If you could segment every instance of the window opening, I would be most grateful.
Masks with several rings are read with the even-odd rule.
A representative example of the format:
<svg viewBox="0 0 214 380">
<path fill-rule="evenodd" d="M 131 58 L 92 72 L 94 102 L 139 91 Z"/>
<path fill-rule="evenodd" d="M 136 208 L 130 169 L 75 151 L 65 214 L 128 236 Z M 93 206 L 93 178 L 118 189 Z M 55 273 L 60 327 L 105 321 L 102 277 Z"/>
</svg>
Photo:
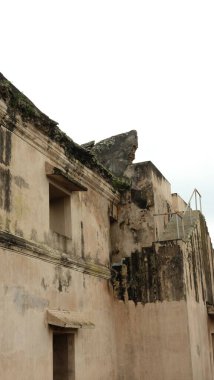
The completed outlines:
<svg viewBox="0 0 214 380">
<path fill-rule="evenodd" d="M 55 232 L 59 234 L 63 235 L 67 237 L 71 237 L 71 216 L 70 195 L 63 191 L 63 190 L 56 186 L 51 183 L 49 183 L 49 204 L 50 216 L 49 214 L 50 220 L 50 229 Z"/>
</svg>

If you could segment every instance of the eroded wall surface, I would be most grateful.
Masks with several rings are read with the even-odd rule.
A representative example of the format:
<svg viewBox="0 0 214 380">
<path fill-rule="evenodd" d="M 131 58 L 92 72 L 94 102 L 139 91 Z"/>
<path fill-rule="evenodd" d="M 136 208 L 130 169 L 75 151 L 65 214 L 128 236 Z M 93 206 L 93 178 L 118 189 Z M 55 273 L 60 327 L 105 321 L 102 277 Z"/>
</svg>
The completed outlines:
<svg viewBox="0 0 214 380">
<path fill-rule="evenodd" d="M 68 236 L 52 231 L 50 227 L 49 180 L 46 175 L 45 168 L 46 161 L 64 170 L 68 171 L 66 164 L 69 165 L 63 157 L 62 152 L 57 161 L 51 155 L 51 144 L 47 141 L 43 146 L 50 152 L 46 153 L 37 147 L 32 148 L 29 142 L 20 137 L 16 133 L 12 133 L 5 128 L 1 126 L 2 137 L 5 142 L 3 148 L 2 155 L 7 158 L 0 163 L 1 177 L 1 229 L 18 237 L 40 244 L 46 248 L 51 247 L 57 250 L 62 251 L 72 257 L 83 258 L 94 261 L 98 261 L 105 265 L 109 264 L 109 232 L 110 220 L 109 211 L 112 203 L 118 201 L 116 195 L 109 190 L 108 186 L 92 173 L 86 170 L 85 175 L 86 179 L 84 181 L 84 168 L 77 164 L 74 171 L 72 166 L 70 172 L 71 179 L 76 178 L 82 182 L 87 186 L 87 191 L 74 191 L 69 193 L 70 211 L 70 232 Z M 77 174 L 79 169 L 81 173 L 81 177 Z M 37 165 L 33 165 L 34 161 Z"/>
<path fill-rule="evenodd" d="M 0 310 L 1 324 L 0 341 L 1 345 L 0 366 L 0 377 L 5 380 L 10 380 L 14 378 L 22 380 L 36 379 L 52 380 L 53 376 L 52 357 L 52 330 L 48 325 L 46 319 L 46 310 L 51 309 L 77 311 L 84 314 L 85 318 L 95 324 L 95 329 L 79 329 L 75 334 L 75 379 L 117 379 L 117 357 L 116 353 L 114 321 L 112 310 L 112 300 L 110 296 L 106 280 L 81 273 L 62 266 L 36 259 L 8 250 L 1 250 L 0 256 L 1 296 L 1 306 Z"/>
<path fill-rule="evenodd" d="M 6 380 L 16 378 L 21 380 L 38 379 L 53 379 L 53 329 L 47 324 L 46 315 L 47 309 L 74 311 L 80 313 L 95 324 L 95 330 L 80 330 L 75 333 L 75 379 L 117 379 L 117 374 L 114 320 L 112 310 L 112 295 L 109 287 L 110 269 L 109 255 L 110 247 L 109 231 L 110 227 L 110 216 L 113 205 L 118 203 L 119 195 L 102 177 L 82 164 L 80 159 L 66 157 L 64 148 L 37 129 L 34 124 L 28 120 L 23 120 L 18 114 L 11 119 L 6 104 L 0 110 L 1 122 L 0 139 L 1 143 L 0 166 L 0 213 L 1 217 L 0 246 L 0 279 L 1 305 L 0 318 L 2 326 L 0 337 L 1 346 L 0 363 L 0 377 Z M 60 202 L 54 211 L 56 217 L 69 219 L 70 231 L 66 230 L 62 233 L 57 230 L 61 222 L 50 225 L 50 211 L 51 201 L 55 202 L 58 196 L 63 197 L 70 203 L 70 214 L 62 208 L 65 202 Z M 53 169 L 52 174 L 46 171 L 47 164 Z M 80 150 L 83 162 L 85 152 Z M 50 184 L 55 188 L 50 193 Z M 52 225 L 56 231 L 51 230 Z"/>
<path fill-rule="evenodd" d="M 213 379 L 213 344 L 211 341 L 211 336 L 213 321 L 208 315 L 206 305 L 213 305 L 213 251 L 206 224 L 204 217 L 199 212 L 199 217 L 192 232 L 191 236 L 186 246 L 185 259 L 185 277 L 188 317 L 189 333 L 190 337 L 191 357 L 192 362 L 193 378 L 198 380 Z"/>
<path fill-rule="evenodd" d="M 138 251 L 141 252 L 143 247 L 151 247 L 152 243 L 157 240 L 169 220 L 168 212 L 171 212 L 171 188 L 169 183 L 151 162 L 145 162 L 143 163 L 128 165 L 125 175 L 132 181 L 131 189 L 123 194 L 118 209 L 118 218 L 117 223 L 112 223 L 111 228 L 111 241 L 112 261 L 115 263 L 119 262 L 124 258 L 130 256 L 132 252 Z"/>
<path fill-rule="evenodd" d="M 136 130 L 96 144 L 92 143 L 86 144 L 86 149 L 80 147 L 59 130 L 55 122 L 51 121 L 0 75 L 0 294 L 0 319 L 1 323 L 0 340 L 0 378 L 7 380 L 14 378 L 22 380 L 37 379 L 51 380 L 53 376 L 53 328 L 47 322 L 47 310 L 63 310 L 81 313 L 84 318 L 95 325 L 94 329 L 78 329 L 70 331 L 75 337 L 75 349 L 74 362 L 75 380 L 130 380 L 211 380 L 213 371 L 213 338 L 214 326 L 212 317 L 208 317 L 206 304 L 213 305 L 213 251 L 204 219 L 199 212 L 197 221 L 186 240 L 181 238 L 161 240 L 160 236 L 170 223 L 170 213 L 182 210 L 186 203 L 176 195 L 172 196 L 170 184 L 151 162 L 132 164 L 137 144 Z M 96 155 L 101 157 L 106 168 L 99 164 Z M 112 154 L 109 160 L 109 147 Z"/>
</svg>

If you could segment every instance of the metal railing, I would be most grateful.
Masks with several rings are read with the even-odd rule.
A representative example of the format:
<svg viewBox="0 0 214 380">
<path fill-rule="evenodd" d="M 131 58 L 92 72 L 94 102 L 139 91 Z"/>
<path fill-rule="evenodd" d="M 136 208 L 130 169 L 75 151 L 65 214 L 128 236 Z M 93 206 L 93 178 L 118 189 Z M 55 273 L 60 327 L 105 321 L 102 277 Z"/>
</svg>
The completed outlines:
<svg viewBox="0 0 214 380">
<path fill-rule="evenodd" d="M 195 210 L 198 210 L 198 202 L 199 204 L 199 211 L 202 212 L 201 193 L 200 195 L 199 191 L 195 188 L 188 202 L 184 211 L 177 211 L 169 213 L 165 213 L 153 214 L 154 217 L 163 217 L 168 216 L 168 224 L 174 215 L 176 220 L 177 239 L 183 238 L 185 237 L 185 233 L 184 218 L 188 211 L 189 215 L 191 225 L 192 223 L 192 212 L 193 210 L 191 206 L 191 202 L 194 198 L 195 202 Z M 159 235 L 158 226 L 155 220 L 155 241 L 159 241 Z M 180 230 L 179 223 L 179 219 L 181 222 L 181 232 Z M 165 230 L 164 230 L 160 233 L 162 233 L 166 230 L 167 226 L 166 226 Z"/>
<path fill-rule="evenodd" d="M 189 201 L 187 205 L 185 210 L 184 211 L 183 216 L 185 216 L 188 211 L 189 213 L 189 214 L 191 222 L 192 222 L 192 213 L 191 202 L 194 197 L 195 201 L 195 210 L 198 210 L 198 198 L 199 200 L 200 211 L 202 214 L 202 206 L 201 199 L 201 195 L 197 189 L 195 188 L 193 191 Z"/>
<path fill-rule="evenodd" d="M 174 214 L 176 219 L 177 238 L 178 239 L 180 239 L 181 235 L 180 233 L 179 222 L 179 218 L 181 221 L 183 237 L 185 233 L 184 228 L 184 224 L 183 217 L 180 212 L 173 212 L 169 213 L 165 213 L 153 214 L 154 217 L 167 216 L 169 217 L 169 223 L 173 216 Z M 158 227 L 155 221 L 155 241 L 158 241 L 159 239 L 159 234 Z"/>
</svg>

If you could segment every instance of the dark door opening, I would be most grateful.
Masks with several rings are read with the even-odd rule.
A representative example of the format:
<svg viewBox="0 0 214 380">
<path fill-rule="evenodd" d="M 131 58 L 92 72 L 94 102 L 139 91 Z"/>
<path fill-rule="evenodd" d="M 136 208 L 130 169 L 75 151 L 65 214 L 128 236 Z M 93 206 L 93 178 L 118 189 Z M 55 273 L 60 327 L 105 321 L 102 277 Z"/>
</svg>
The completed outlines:
<svg viewBox="0 0 214 380">
<path fill-rule="evenodd" d="M 53 336 L 53 380 L 75 380 L 74 361 L 74 334 L 68 334 L 64 333 L 62 334 L 58 333 L 54 333 Z"/>
</svg>

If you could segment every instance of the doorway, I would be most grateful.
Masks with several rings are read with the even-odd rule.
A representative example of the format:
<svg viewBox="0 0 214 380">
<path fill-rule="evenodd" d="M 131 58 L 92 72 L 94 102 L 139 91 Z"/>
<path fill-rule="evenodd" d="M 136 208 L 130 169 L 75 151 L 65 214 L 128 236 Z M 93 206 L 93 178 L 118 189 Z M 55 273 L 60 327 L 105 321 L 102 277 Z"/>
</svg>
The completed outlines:
<svg viewBox="0 0 214 380">
<path fill-rule="evenodd" d="M 74 355 L 74 334 L 60 333 L 53 333 L 53 380 L 75 380 Z"/>
</svg>

